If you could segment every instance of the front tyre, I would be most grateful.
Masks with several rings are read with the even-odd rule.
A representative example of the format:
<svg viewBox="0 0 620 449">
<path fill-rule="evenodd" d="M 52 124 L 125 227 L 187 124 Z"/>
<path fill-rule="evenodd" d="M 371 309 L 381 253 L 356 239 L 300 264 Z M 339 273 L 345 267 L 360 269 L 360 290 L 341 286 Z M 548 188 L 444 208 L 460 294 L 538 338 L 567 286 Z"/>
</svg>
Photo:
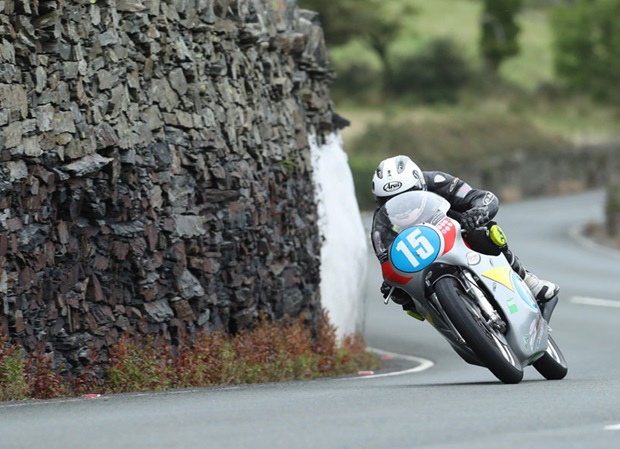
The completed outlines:
<svg viewBox="0 0 620 449">
<path fill-rule="evenodd" d="M 517 384 L 523 379 L 523 369 L 510 347 L 507 343 L 503 334 L 487 322 L 474 300 L 466 294 L 460 282 L 452 277 L 445 277 L 438 280 L 435 285 L 435 291 L 439 302 L 449 319 L 465 341 L 485 366 L 502 382 L 508 384 Z"/>
<path fill-rule="evenodd" d="M 537 371 L 548 380 L 558 380 L 562 379 L 567 375 L 568 369 L 566 361 L 559 348 L 550 335 L 548 336 L 548 346 L 545 354 L 532 364 Z"/>
</svg>

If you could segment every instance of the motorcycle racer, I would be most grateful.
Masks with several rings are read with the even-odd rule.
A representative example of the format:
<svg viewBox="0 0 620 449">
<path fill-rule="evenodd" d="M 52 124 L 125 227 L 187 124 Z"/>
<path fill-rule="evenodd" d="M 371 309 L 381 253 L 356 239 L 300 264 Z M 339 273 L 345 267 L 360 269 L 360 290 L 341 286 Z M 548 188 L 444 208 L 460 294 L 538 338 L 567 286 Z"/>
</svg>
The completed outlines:
<svg viewBox="0 0 620 449">
<path fill-rule="evenodd" d="M 441 171 L 423 171 L 407 156 L 399 155 L 381 161 L 374 173 L 372 183 L 373 195 L 378 206 L 373 216 L 371 239 L 376 256 L 382 265 L 388 261 L 387 249 L 382 245 L 383 237 L 391 231 L 389 223 L 384 223 L 376 212 L 391 198 L 402 193 L 413 190 L 426 190 L 437 194 L 446 199 L 450 204 L 449 216 L 459 221 L 464 236 L 473 249 L 488 254 L 496 254 L 503 253 L 514 271 L 524 280 L 539 304 L 543 304 L 555 297 L 559 291 L 559 286 L 551 282 L 539 279 L 536 275 L 525 269 L 520 261 L 509 248 L 503 233 L 497 224 L 492 221 L 499 209 L 500 202 L 496 195 L 489 191 L 473 188 L 463 180 Z M 407 313 L 417 319 L 425 320 L 418 312 L 412 299 L 404 290 L 392 287 L 384 281 L 380 289 L 384 299 L 390 297 L 394 302 L 402 306 Z"/>
</svg>

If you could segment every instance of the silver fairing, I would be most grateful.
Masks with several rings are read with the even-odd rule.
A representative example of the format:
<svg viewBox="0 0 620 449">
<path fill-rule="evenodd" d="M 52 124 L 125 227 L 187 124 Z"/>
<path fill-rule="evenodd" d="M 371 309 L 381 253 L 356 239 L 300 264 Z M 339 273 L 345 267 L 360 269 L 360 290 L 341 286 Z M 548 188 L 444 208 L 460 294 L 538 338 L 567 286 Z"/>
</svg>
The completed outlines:
<svg viewBox="0 0 620 449">
<path fill-rule="evenodd" d="M 431 192 L 409 192 L 398 196 L 399 202 L 386 205 L 385 215 L 389 219 L 394 231 L 392 240 L 384 242 L 389 249 L 389 262 L 394 275 L 385 280 L 390 284 L 407 291 L 414 299 L 417 308 L 438 331 L 455 346 L 464 344 L 455 329 L 446 319 L 433 295 L 433 284 L 440 276 L 452 276 L 459 280 L 464 289 L 480 299 L 481 306 L 491 314 L 495 312 L 505 324 L 503 331 L 506 340 L 523 366 L 529 365 L 544 353 L 547 348 L 548 336 L 548 325 L 529 289 L 524 282 L 512 269 L 503 255 L 491 256 L 474 251 L 467 246 L 462 237 L 459 223 L 446 216 L 446 201 Z"/>
</svg>

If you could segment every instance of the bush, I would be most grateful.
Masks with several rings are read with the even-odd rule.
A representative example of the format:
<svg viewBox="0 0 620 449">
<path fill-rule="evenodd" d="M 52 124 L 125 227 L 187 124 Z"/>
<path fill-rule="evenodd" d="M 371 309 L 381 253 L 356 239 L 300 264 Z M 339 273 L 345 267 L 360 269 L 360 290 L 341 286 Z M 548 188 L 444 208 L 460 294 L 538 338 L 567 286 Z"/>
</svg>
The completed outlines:
<svg viewBox="0 0 620 449">
<path fill-rule="evenodd" d="M 0 336 L 0 401 L 18 400 L 27 398 L 29 394 L 29 389 L 25 373 L 25 364 L 20 354 L 20 349 L 15 345 L 8 344 L 8 340 L 5 336 Z"/>
<path fill-rule="evenodd" d="M 483 0 L 483 8 L 482 33 L 480 41 L 480 50 L 487 67 L 492 73 L 496 73 L 504 60 L 519 53 L 520 49 L 517 37 L 520 31 L 520 28 L 516 20 L 516 16 L 522 7 L 523 0 Z"/>
<path fill-rule="evenodd" d="M 363 61 L 353 61 L 340 68 L 336 67 L 337 76 L 333 83 L 332 88 L 333 96 L 336 101 L 340 99 L 346 101 L 353 98 L 357 102 L 368 104 L 375 103 L 377 98 L 381 97 L 382 79 L 381 72 L 377 70 L 369 64 Z"/>
<path fill-rule="evenodd" d="M 554 61 L 557 74 L 570 87 L 577 91 L 591 94 L 596 100 L 617 101 L 620 97 L 620 89 L 618 85 L 618 74 L 620 70 L 620 58 L 617 51 L 620 46 L 620 28 L 616 25 L 620 11 L 620 0 L 578 0 L 568 5 L 558 7 L 551 16 L 554 35 Z"/>
<path fill-rule="evenodd" d="M 24 354 L 20 347 L 9 343 L 7 338 L 0 336 L 0 401 L 18 400 L 30 398 L 44 399 L 92 393 L 112 393 L 152 391 L 220 385 L 309 379 L 355 373 L 357 371 L 377 368 L 381 363 L 374 355 L 367 352 L 362 338 L 358 335 L 346 336 L 341 342 L 337 341 L 335 329 L 324 312 L 316 329 L 309 328 L 300 318 L 272 321 L 263 316 L 253 330 L 248 330 L 232 336 L 219 332 L 198 334 L 191 342 L 185 341 L 173 348 L 155 338 L 143 340 L 126 334 L 112 347 L 103 378 L 94 375 L 94 371 L 88 370 L 77 376 L 62 376 L 62 367 L 55 367 L 51 355 L 42 353 Z"/>
<path fill-rule="evenodd" d="M 362 339 L 358 336 L 348 336 L 339 346 L 335 334 L 335 329 L 329 322 L 327 315 L 323 314 L 315 336 L 301 319 L 275 322 L 262 317 L 255 329 L 241 332 L 231 338 L 221 333 L 201 334 L 191 343 L 185 343 L 178 348 L 175 355 L 170 347 L 163 345 L 155 345 L 153 340 L 142 342 L 126 336 L 114 347 L 103 390 L 112 393 L 207 386 L 311 379 L 319 377 L 354 373 L 358 369 L 372 369 L 379 365 L 374 355 L 367 353 Z"/>
<path fill-rule="evenodd" d="M 389 81 L 388 88 L 391 94 L 400 96 L 404 95 L 411 99 L 427 103 L 457 103 L 459 91 L 471 80 L 473 72 L 466 59 L 462 56 L 462 52 L 452 40 L 444 38 L 431 41 L 419 54 L 401 58 L 394 62 L 392 77 Z"/>
<path fill-rule="evenodd" d="M 65 380 L 58 371 L 62 367 L 55 367 L 52 355 L 39 350 L 27 355 L 19 345 L 9 343 L 8 338 L 0 335 L 0 401 L 10 401 L 30 398 L 41 399 L 50 399 L 67 395 L 71 388 L 70 383 Z"/>
<path fill-rule="evenodd" d="M 346 102 L 353 98 L 355 102 L 370 104 L 375 103 L 382 95 L 383 77 L 381 63 L 363 41 L 356 40 L 345 45 L 331 49 L 330 54 L 336 76 L 332 85 L 332 98 L 338 102 L 342 101 Z"/>
</svg>

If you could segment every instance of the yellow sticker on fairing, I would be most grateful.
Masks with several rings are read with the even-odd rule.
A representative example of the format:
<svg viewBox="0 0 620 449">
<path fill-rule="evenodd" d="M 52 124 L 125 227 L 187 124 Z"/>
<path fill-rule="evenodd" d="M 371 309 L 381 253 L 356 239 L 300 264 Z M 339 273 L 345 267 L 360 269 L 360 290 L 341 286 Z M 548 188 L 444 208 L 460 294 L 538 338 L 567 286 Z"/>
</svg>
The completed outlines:
<svg viewBox="0 0 620 449">
<path fill-rule="evenodd" d="M 499 283 L 507 288 L 513 292 L 516 292 L 512 280 L 512 269 L 508 266 L 500 266 L 502 267 L 497 267 L 482 273 L 483 276 L 494 281 Z"/>
</svg>

